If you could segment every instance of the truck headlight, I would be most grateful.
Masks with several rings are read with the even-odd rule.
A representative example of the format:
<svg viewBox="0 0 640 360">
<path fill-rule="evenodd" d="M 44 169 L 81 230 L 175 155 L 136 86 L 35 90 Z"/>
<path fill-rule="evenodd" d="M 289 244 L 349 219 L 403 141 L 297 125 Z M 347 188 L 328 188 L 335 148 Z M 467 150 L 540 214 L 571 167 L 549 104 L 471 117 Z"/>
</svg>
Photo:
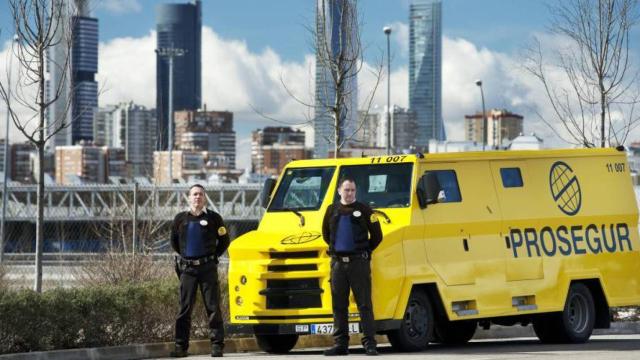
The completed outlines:
<svg viewBox="0 0 640 360">
<path fill-rule="evenodd" d="M 240 282 L 243 286 L 244 285 L 247 283 L 247 279 L 246 276 L 242 275 L 240 278 Z"/>
<path fill-rule="evenodd" d="M 241 306 L 243 304 L 243 300 L 241 296 L 237 296 L 235 300 L 236 304 L 239 306 Z"/>
</svg>

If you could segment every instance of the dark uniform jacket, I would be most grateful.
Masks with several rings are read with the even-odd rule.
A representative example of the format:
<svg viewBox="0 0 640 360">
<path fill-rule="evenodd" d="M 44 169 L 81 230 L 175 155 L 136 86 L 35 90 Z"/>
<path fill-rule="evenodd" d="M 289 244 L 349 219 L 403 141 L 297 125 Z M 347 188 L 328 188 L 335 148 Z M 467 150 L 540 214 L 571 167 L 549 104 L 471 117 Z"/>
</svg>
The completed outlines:
<svg viewBox="0 0 640 360">
<path fill-rule="evenodd" d="M 173 222 L 171 238 L 171 245 L 174 251 L 183 256 L 186 249 L 187 243 L 186 235 L 187 229 L 187 225 L 189 221 L 196 221 L 200 222 L 204 220 L 208 223 L 203 227 L 201 232 L 205 249 L 206 256 L 215 255 L 219 257 L 225 252 L 229 245 L 230 239 L 226 228 L 220 215 L 210 209 L 206 209 L 199 216 L 195 216 L 188 211 L 184 211 L 176 215 Z"/>
<path fill-rule="evenodd" d="M 357 253 L 373 251 L 382 241 L 382 233 L 379 221 L 368 205 L 356 201 L 352 204 L 346 205 L 339 203 L 332 204 L 328 207 L 323 220 L 322 232 L 324 241 L 329 245 L 329 254 L 334 254 L 334 249 L 338 220 L 341 215 L 350 215 L 350 219 L 352 223 L 352 229 L 354 234 L 355 252 Z"/>
</svg>

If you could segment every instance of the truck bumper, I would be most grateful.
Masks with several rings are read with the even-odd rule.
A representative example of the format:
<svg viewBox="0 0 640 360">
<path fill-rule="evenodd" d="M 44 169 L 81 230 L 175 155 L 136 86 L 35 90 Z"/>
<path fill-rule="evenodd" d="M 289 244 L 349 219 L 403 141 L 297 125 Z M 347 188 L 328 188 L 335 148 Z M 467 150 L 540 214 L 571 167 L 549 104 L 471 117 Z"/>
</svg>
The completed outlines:
<svg viewBox="0 0 640 360">
<path fill-rule="evenodd" d="M 300 323 L 296 324 L 227 324 L 226 329 L 229 334 L 254 334 L 261 335 L 284 334 L 290 334 L 307 335 L 311 334 L 311 327 L 312 323 Z M 390 319 L 388 320 L 376 320 L 375 323 L 377 333 L 382 333 L 399 328 L 401 324 L 401 320 Z M 328 321 L 325 323 L 329 323 L 332 321 Z M 319 322 L 315 322 L 312 324 L 316 324 Z"/>
</svg>

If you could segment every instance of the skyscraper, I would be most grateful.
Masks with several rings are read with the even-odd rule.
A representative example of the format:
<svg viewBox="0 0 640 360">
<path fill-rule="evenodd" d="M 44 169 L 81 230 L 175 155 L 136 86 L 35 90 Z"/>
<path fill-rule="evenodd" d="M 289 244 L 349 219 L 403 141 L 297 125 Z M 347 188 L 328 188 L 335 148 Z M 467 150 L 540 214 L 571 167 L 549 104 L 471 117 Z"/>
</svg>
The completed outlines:
<svg viewBox="0 0 640 360">
<path fill-rule="evenodd" d="M 111 134 L 112 140 L 107 145 L 112 147 L 123 148 L 125 160 L 131 176 L 151 176 L 152 172 L 153 152 L 155 148 L 156 140 L 156 126 L 155 111 L 147 109 L 143 106 L 131 102 L 119 104 L 112 114 Z"/>
<path fill-rule="evenodd" d="M 349 68 L 342 91 L 344 98 L 341 116 L 340 137 L 353 135 L 357 127 L 357 76 L 359 49 L 357 34 L 358 28 L 358 21 L 355 3 L 351 0 L 317 0 L 316 9 L 316 66 L 314 122 L 314 157 L 319 158 L 327 157 L 335 140 L 335 128 L 330 108 L 334 104 L 336 96 L 334 77 L 329 67 L 336 64 L 335 59 L 342 54 L 344 58 L 348 59 L 346 66 Z"/>
<path fill-rule="evenodd" d="M 173 48 L 182 50 L 184 54 L 173 59 L 173 111 L 188 110 L 198 110 L 201 106 L 201 1 L 193 1 L 185 4 L 162 4 L 157 6 L 157 45 L 159 49 Z M 169 113 L 169 58 L 157 55 L 156 64 L 156 104 L 158 131 L 158 139 L 157 150 L 168 150 L 168 123 L 173 118 Z"/>
<path fill-rule="evenodd" d="M 442 76 L 441 71 L 442 67 L 441 0 L 415 0 L 410 4 L 409 27 L 409 108 L 416 113 L 418 129 L 415 145 L 419 149 L 427 147 L 430 139 L 445 140 L 446 136 L 442 116 L 441 100 Z"/>
<path fill-rule="evenodd" d="M 47 69 L 49 76 L 46 95 L 49 100 L 55 96 L 55 91 L 60 88 L 59 97 L 47 111 L 47 130 L 53 130 L 52 124 L 72 124 L 54 136 L 51 146 L 72 145 L 82 140 L 93 141 L 93 123 L 94 113 L 98 106 L 98 85 L 94 78 L 98 70 L 98 20 L 90 16 L 89 5 L 86 0 L 53 0 L 59 1 L 67 7 L 73 16 L 69 17 L 66 11 L 57 31 L 58 44 L 49 50 L 47 62 Z M 71 41 L 70 54 L 67 39 Z"/>
</svg>

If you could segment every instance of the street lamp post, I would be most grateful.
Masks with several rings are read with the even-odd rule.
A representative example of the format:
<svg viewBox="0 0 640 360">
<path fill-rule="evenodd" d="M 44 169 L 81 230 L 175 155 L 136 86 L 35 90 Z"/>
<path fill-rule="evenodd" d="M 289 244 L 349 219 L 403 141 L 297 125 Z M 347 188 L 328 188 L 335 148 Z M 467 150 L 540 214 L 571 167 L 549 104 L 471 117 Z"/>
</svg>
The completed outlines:
<svg viewBox="0 0 640 360">
<path fill-rule="evenodd" d="M 169 63 L 169 88 L 168 111 L 169 115 L 168 128 L 168 172 L 169 176 L 168 179 L 169 183 L 172 183 L 173 168 L 172 163 L 173 137 L 173 127 L 174 123 L 173 104 L 173 74 L 174 58 L 182 56 L 185 54 L 185 50 L 180 48 L 169 47 L 167 48 L 160 48 L 156 49 L 156 52 L 160 57 L 167 58 Z"/>
<path fill-rule="evenodd" d="M 390 44 L 390 35 L 392 31 L 392 28 L 386 25 L 383 29 L 384 34 L 386 34 L 387 44 L 387 97 L 387 101 L 386 122 L 387 132 L 386 153 L 391 154 L 391 134 L 390 97 Z"/>
<path fill-rule="evenodd" d="M 3 168 L 3 180 L 2 213 L 0 223 L 0 264 L 2 264 L 4 259 L 4 249 L 6 242 L 6 230 L 5 226 L 7 202 L 8 202 L 7 190 L 8 180 L 8 168 L 9 136 L 9 124 L 11 119 L 9 110 L 10 106 L 11 92 L 11 87 L 12 57 L 10 53 L 8 68 L 7 81 L 7 111 L 5 129 L 4 155 Z M 18 42 L 17 34 L 13 39 L 12 45 Z"/>
<path fill-rule="evenodd" d="M 482 104 L 483 122 L 483 149 L 484 151 L 487 144 L 488 129 L 487 116 L 485 106 L 485 101 L 482 84 L 482 80 L 479 79 L 475 81 L 475 84 L 480 88 Z"/>
</svg>

